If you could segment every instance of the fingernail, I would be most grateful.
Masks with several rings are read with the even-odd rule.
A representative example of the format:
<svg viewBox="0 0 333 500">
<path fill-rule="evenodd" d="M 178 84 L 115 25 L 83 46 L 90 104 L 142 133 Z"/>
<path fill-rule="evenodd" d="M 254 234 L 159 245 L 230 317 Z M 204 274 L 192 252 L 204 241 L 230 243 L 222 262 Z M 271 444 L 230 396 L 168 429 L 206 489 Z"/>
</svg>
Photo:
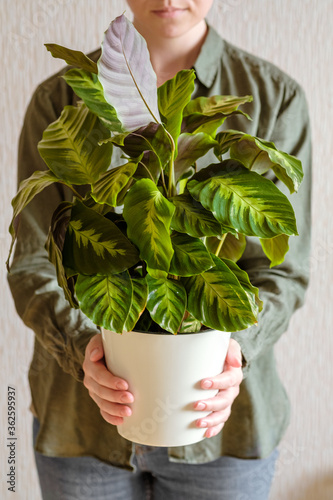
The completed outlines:
<svg viewBox="0 0 333 500">
<path fill-rule="evenodd" d="M 196 404 L 195 407 L 196 410 L 204 410 L 206 408 L 206 404 L 202 402 L 200 402 Z"/>
<path fill-rule="evenodd" d="M 208 426 L 206 425 L 208 425 L 206 421 L 200 421 L 198 425 L 199 425 L 200 428 L 204 428 Z"/>
<path fill-rule="evenodd" d="M 121 381 L 122 382 L 118 382 L 116 385 L 116 388 L 120 390 L 127 390 L 127 384 L 125 382 Z"/>
<path fill-rule="evenodd" d="M 99 348 L 95 348 L 95 350 L 94 348 L 90 355 L 90 359 L 93 359 L 96 355 L 100 353 L 100 349 Z"/>
<path fill-rule="evenodd" d="M 120 397 L 121 402 L 125 403 L 129 403 L 133 402 L 133 396 L 129 393 L 124 394 L 121 398 Z"/>
<path fill-rule="evenodd" d="M 121 410 L 121 414 L 124 416 L 130 416 L 132 412 L 130 408 L 128 407 L 126 407 Z"/>
<path fill-rule="evenodd" d="M 213 382 L 210 380 L 205 380 L 203 383 L 203 387 L 207 389 L 211 388 L 213 386 Z"/>
<path fill-rule="evenodd" d="M 216 432 L 214 430 L 210 429 L 208 429 L 205 434 L 205 437 L 210 438 L 216 435 Z"/>
</svg>

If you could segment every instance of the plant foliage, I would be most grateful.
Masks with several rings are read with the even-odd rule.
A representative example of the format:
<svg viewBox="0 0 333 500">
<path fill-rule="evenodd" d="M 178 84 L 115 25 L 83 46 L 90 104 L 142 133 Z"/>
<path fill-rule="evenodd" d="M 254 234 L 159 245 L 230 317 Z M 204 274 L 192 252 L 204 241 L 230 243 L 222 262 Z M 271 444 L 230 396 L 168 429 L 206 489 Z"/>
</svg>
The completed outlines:
<svg viewBox="0 0 333 500">
<path fill-rule="evenodd" d="M 81 100 L 76 107 L 66 106 L 58 119 L 47 127 L 39 144 L 39 151 L 49 170 L 35 173 L 22 183 L 12 203 L 14 213 L 10 231 L 15 242 L 15 218 L 40 191 L 54 182 L 66 184 L 74 193 L 73 201 L 60 204 L 54 213 L 46 245 L 50 260 L 55 265 L 58 281 L 72 307 L 78 307 L 99 326 L 119 332 L 145 327 L 173 333 L 197 331 L 204 327 L 228 331 L 242 330 L 254 324 L 262 307 L 257 288 L 252 285 L 247 274 L 236 263 L 244 252 L 247 237 L 257 237 L 272 265 L 281 264 L 288 249 L 288 237 L 297 233 L 294 211 L 288 199 L 273 182 L 262 175 L 271 169 L 290 191 L 297 191 L 303 175 L 300 160 L 276 149 L 274 144 L 235 130 L 221 129 L 221 125 L 233 114 L 244 114 L 238 107 L 252 100 L 251 96 L 217 96 L 192 99 L 195 75 L 193 70 L 182 71 L 158 88 L 145 41 L 123 15 L 112 22 L 104 37 L 101 56 L 97 64 L 79 52 L 52 44 L 46 46 L 54 57 L 60 57 L 78 68 L 67 71 L 64 78 Z M 196 161 L 212 149 L 217 161 L 196 172 Z M 110 168 L 113 151 L 121 148 L 122 162 Z M 77 193 L 75 185 L 88 185 L 84 198 Z"/>
</svg>

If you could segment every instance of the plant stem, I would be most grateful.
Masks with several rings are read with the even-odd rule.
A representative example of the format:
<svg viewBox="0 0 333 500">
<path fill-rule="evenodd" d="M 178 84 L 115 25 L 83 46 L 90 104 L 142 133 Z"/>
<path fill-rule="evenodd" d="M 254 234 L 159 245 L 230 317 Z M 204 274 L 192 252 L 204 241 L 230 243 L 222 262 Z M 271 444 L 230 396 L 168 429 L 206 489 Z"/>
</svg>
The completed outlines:
<svg viewBox="0 0 333 500">
<path fill-rule="evenodd" d="M 155 181 L 151 173 L 147 167 L 144 163 L 140 161 L 139 164 L 143 166 L 145 168 L 149 175 L 152 181 L 155 183 Z"/>
<path fill-rule="evenodd" d="M 224 242 L 227 235 L 227 233 L 223 234 L 221 239 L 218 245 L 217 249 L 215 253 L 216 256 L 218 256 L 222 248 Z"/>
<path fill-rule="evenodd" d="M 61 183 L 63 184 L 71 189 L 71 190 L 76 197 L 81 201 L 83 201 L 84 198 L 77 192 L 73 186 L 65 183 Z"/>
<path fill-rule="evenodd" d="M 176 193 L 175 185 L 174 172 L 174 164 L 175 148 L 175 144 L 173 138 L 169 132 L 165 129 L 166 134 L 167 134 L 170 141 L 171 147 L 171 156 L 169 164 L 168 181 L 168 196 L 171 197 L 175 195 Z"/>
<path fill-rule="evenodd" d="M 162 184 L 164 189 L 164 193 L 167 198 L 168 194 L 168 193 L 165 181 L 165 178 L 163 169 L 161 170 L 161 174 Z"/>
</svg>

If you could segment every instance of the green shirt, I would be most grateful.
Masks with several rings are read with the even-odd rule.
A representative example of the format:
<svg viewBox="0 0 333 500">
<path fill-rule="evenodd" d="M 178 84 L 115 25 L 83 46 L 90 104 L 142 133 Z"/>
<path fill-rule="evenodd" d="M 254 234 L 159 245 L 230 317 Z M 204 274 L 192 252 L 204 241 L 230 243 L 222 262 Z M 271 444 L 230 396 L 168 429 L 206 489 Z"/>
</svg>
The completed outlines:
<svg viewBox="0 0 333 500">
<path fill-rule="evenodd" d="M 293 312 L 302 304 L 309 274 L 311 154 L 309 122 L 304 94 L 299 85 L 275 66 L 228 44 L 211 27 L 194 67 L 197 75 L 195 96 L 226 95 L 252 95 L 254 100 L 242 108 L 252 117 L 252 122 L 240 115 L 227 119 L 224 128 L 239 129 L 275 143 L 278 148 L 300 158 L 305 172 L 305 179 L 298 194 L 291 197 L 298 223 L 299 236 L 291 238 L 289 252 L 284 263 L 271 269 L 259 243 L 249 237 L 246 251 L 239 263 L 249 273 L 252 283 L 260 288 L 260 295 L 265 304 L 258 325 L 232 335 L 241 345 L 245 363 L 244 376 L 239 395 L 233 405 L 231 415 L 220 434 L 193 445 L 169 448 L 170 460 L 191 463 L 202 463 L 227 455 L 245 458 L 265 457 L 277 446 L 288 424 L 289 408 L 287 396 L 276 370 L 273 349 L 281 334 L 286 331 Z M 76 456 L 91 455 L 111 464 L 131 469 L 132 443 L 119 436 L 115 427 L 103 420 L 97 406 L 82 383 L 83 376 L 82 365 L 85 347 L 98 328 L 78 310 L 71 309 L 58 286 L 53 266 L 49 263 L 44 246 L 52 212 L 60 201 L 71 198 L 70 192 L 59 184 L 54 184 L 39 195 L 23 212 L 21 216 L 16 249 L 9 281 L 17 310 L 26 325 L 35 332 L 35 347 L 29 375 L 33 410 L 41 423 L 36 446 L 39 452 L 49 456 Z M 77 98 L 58 74 L 43 82 L 36 90 L 28 108 L 20 140 L 18 174 L 20 181 L 35 172 L 46 168 L 37 151 L 37 144 L 48 124 L 56 120 L 65 105 L 77 103 Z M 271 176 L 287 196 L 286 187 Z M 97 50 L 91 57 L 96 60 L 100 54 Z"/>
</svg>

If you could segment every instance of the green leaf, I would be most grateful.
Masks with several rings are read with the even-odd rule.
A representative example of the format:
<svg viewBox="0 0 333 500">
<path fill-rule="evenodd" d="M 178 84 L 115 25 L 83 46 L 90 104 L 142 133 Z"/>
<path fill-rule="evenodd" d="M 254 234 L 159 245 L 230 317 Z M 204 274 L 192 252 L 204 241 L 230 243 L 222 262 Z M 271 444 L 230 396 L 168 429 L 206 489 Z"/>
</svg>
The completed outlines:
<svg viewBox="0 0 333 500">
<path fill-rule="evenodd" d="M 257 317 L 258 313 L 262 310 L 263 306 L 263 302 L 259 299 L 259 289 L 251 284 L 248 274 L 243 270 L 234 262 L 228 259 L 222 259 L 222 260 L 236 276 L 239 282 L 246 293 L 248 297 L 254 315 Z"/>
<path fill-rule="evenodd" d="M 63 265 L 62 252 L 64 243 L 65 235 L 70 218 L 70 212 L 73 204 L 68 202 L 64 202 L 59 204 L 52 217 L 48 236 L 45 247 L 48 253 L 50 262 L 55 266 L 58 284 L 63 289 L 66 299 L 70 302 L 71 307 L 76 308 L 79 306 L 74 294 L 74 280 L 72 276 L 68 278 Z"/>
<path fill-rule="evenodd" d="M 128 313 L 132 302 L 132 283 L 128 272 L 126 271 L 120 274 L 115 274 L 111 276 L 89 276 L 79 275 L 77 281 L 75 288 L 76 293 L 82 312 L 97 325 L 118 333 L 123 333 L 125 323 L 128 317 Z"/>
<path fill-rule="evenodd" d="M 187 312 L 185 314 L 185 318 L 182 322 L 179 331 L 179 333 L 195 333 L 200 332 L 200 331 L 202 327 L 202 323 L 196 319 L 192 315 Z"/>
<path fill-rule="evenodd" d="M 252 101 L 252 96 L 237 97 L 235 96 L 212 96 L 210 97 L 199 97 L 191 101 L 184 110 L 184 117 L 182 127 L 182 132 L 196 133 L 203 132 L 208 134 L 215 135 L 217 128 L 222 125 L 226 118 L 231 115 L 237 114 L 241 114 L 250 119 L 249 115 L 237 109 L 239 106 Z"/>
<path fill-rule="evenodd" d="M 121 15 L 112 21 L 105 34 L 102 46 L 102 54 L 98 62 L 98 71 L 99 79 L 103 87 L 106 100 L 116 108 L 118 117 L 126 130 L 133 130 L 146 125 L 150 122 L 160 122 L 157 98 L 157 78 L 150 61 L 150 56 L 145 39 L 139 33 L 125 16 Z"/>
<path fill-rule="evenodd" d="M 99 146 L 98 143 L 101 139 L 109 137 L 110 133 L 102 124 L 96 115 L 91 112 L 85 105 L 79 103 L 78 107 L 66 106 L 58 119 L 47 127 L 43 134 L 43 137 L 38 146 L 39 153 L 50 169 L 57 177 L 63 181 L 78 185 L 83 184 L 90 184 L 97 180 L 100 174 L 107 170 L 111 161 L 112 145 L 109 143 Z"/>
<path fill-rule="evenodd" d="M 13 216 L 9 227 L 9 231 L 12 237 L 12 239 L 8 257 L 6 263 L 8 271 L 10 267 L 10 259 L 16 238 L 15 220 L 17 222 L 16 218 L 21 212 L 34 198 L 38 194 L 47 187 L 55 182 L 60 182 L 58 178 L 50 171 L 36 171 L 29 177 L 21 182 L 17 193 L 12 200 Z"/>
<path fill-rule="evenodd" d="M 155 279 L 150 276 L 147 276 L 148 286 L 148 295 L 147 308 L 153 320 L 161 326 L 165 330 L 175 334 L 178 330 L 184 315 L 186 306 L 186 294 L 185 289 L 182 283 L 178 281 L 170 279 Z"/>
<path fill-rule="evenodd" d="M 112 207 L 117 206 L 117 199 L 122 190 L 128 185 L 136 170 L 137 164 L 133 162 L 129 162 L 121 166 L 112 169 L 103 174 L 98 180 L 97 182 L 92 185 L 92 196 L 95 201 L 99 203 L 106 204 Z"/>
<path fill-rule="evenodd" d="M 173 138 L 176 145 L 177 143 L 177 139 L 180 133 L 182 120 L 183 110 L 186 105 L 190 102 L 191 96 L 194 90 L 194 86 L 195 74 L 194 70 L 182 70 L 177 73 L 174 78 L 167 81 L 161 86 L 158 89 L 158 100 L 159 110 L 166 128 Z"/>
<path fill-rule="evenodd" d="M 255 323 L 257 319 L 252 310 L 252 306 L 246 293 L 235 275 L 223 261 L 212 255 L 215 265 L 214 267 L 203 273 L 189 278 L 183 278 L 188 297 L 187 310 L 199 321 L 203 323 L 207 327 L 219 330 L 232 332 L 244 329 Z"/>
<path fill-rule="evenodd" d="M 243 136 L 243 132 L 232 130 L 225 130 L 218 133 L 215 138 L 218 144 L 214 149 L 214 153 L 221 162 L 222 155 L 226 153 L 234 143 L 239 141 Z"/>
<path fill-rule="evenodd" d="M 197 201 L 191 196 L 191 195 L 187 194 L 178 195 L 170 199 L 175 206 L 175 211 L 172 220 L 171 225 L 174 230 L 182 233 L 186 233 L 191 236 L 199 238 L 207 236 L 221 236 L 230 229 L 228 228 L 224 228 L 215 218 L 211 212 L 207 210 Z"/>
<path fill-rule="evenodd" d="M 203 156 L 218 143 L 208 134 L 203 133 L 191 134 L 181 134 L 178 139 L 178 154 L 175 160 L 175 179 L 176 181 L 183 176 L 196 161 L 199 158 Z"/>
<path fill-rule="evenodd" d="M 288 242 L 289 238 L 286 234 L 282 234 L 269 239 L 259 239 L 264 252 L 271 261 L 270 267 L 272 267 L 281 264 L 284 260 L 285 256 L 289 249 L 289 245 Z"/>
<path fill-rule="evenodd" d="M 185 234 L 174 232 L 171 237 L 174 253 L 171 262 L 169 273 L 178 276 L 190 276 L 201 273 L 211 268 L 214 264 L 211 258 L 210 254 L 201 240 L 197 238 L 194 238 Z"/>
<path fill-rule="evenodd" d="M 145 152 L 149 151 L 153 151 L 158 159 L 162 170 L 170 160 L 171 156 L 171 146 L 170 141 L 162 125 L 154 123 L 150 123 L 150 124 L 135 131 L 129 134 L 125 134 L 113 137 L 110 142 L 119 147 L 131 158 L 137 158 Z"/>
<path fill-rule="evenodd" d="M 87 207 L 100 214 L 104 216 L 108 216 L 111 210 L 109 205 L 104 204 L 100 204 L 95 201 L 92 197 L 91 195 L 91 191 L 90 191 L 88 192 L 87 192 L 83 200 L 82 201 L 86 207 Z"/>
<path fill-rule="evenodd" d="M 147 269 L 150 275 L 156 277 L 165 277 L 168 273 L 173 252 L 169 230 L 174 208 L 173 204 L 168 201 L 161 193 L 155 184 L 149 179 L 143 179 L 136 182 L 131 188 L 125 197 L 123 215 L 127 225 L 127 232 L 130 239 L 139 249 L 141 258 L 147 263 Z"/>
<path fill-rule="evenodd" d="M 108 219 L 97 213 L 77 200 L 73 207 L 71 217 L 66 235 L 63 254 L 65 266 L 75 270 L 81 274 L 91 275 L 95 274 L 104 275 L 119 273 L 129 268 L 138 262 L 139 256 L 136 249 L 116 225 Z"/>
<path fill-rule="evenodd" d="M 296 224 L 294 212 L 288 198 L 275 186 L 273 182 L 247 169 L 235 160 L 226 160 L 219 164 L 213 164 L 194 175 L 186 186 L 194 198 L 198 200 L 206 209 L 211 211 L 219 222 L 233 227 L 239 232 L 247 236 L 255 236 L 263 238 L 270 238 L 282 233 L 290 235 L 297 234 Z"/>
<path fill-rule="evenodd" d="M 73 50 L 53 43 L 45 44 L 45 46 L 51 53 L 54 58 L 59 58 L 65 60 L 66 63 L 73 66 L 77 66 L 87 71 L 97 74 L 97 64 L 84 54 L 80 51 Z"/>
<path fill-rule="evenodd" d="M 157 184 L 161 171 L 161 164 L 160 160 L 156 154 L 152 151 L 146 151 L 142 156 L 142 157 L 138 164 L 134 177 L 137 180 L 144 178 L 149 178 L 153 180 Z"/>
<path fill-rule="evenodd" d="M 236 262 L 240 259 L 243 254 L 246 247 L 246 239 L 244 235 L 238 233 L 237 237 L 229 233 L 227 233 L 222 245 L 222 246 L 217 256 L 222 259 L 229 259 Z M 208 237 L 206 240 L 206 246 L 208 250 L 212 253 L 216 255 L 216 252 L 221 242 L 221 239 L 214 237 Z"/>
<path fill-rule="evenodd" d="M 231 95 L 222 96 L 218 95 L 216 95 L 209 97 L 198 97 L 190 101 L 185 108 L 183 115 L 186 116 L 196 113 L 202 114 L 206 116 L 213 116 L 218 113 L 222 113 L 226 115 L 232 114 L 233 112 L 238 110 L 239 106 L 253 101 L 253 97 L 249 95 L 240 97 Z"/>
<path fill-rule="evenodd" d="M 274 143 L 262 140 L 244 133 L 240 139 L 232 144 L 230 150 L 230 156 L 239 161 L 247 168 L 260 174 L 264 173 L 271 169 L 273 170 L 277 178 L 283 182 L 288 188 L 291 193 L 298 190 L 303 178 L 302 164 L 297 158 L 281 151 L 277 150 Z"/>
<path fill-rule="evenodd" d="M 115 108 L 112 106 L 105 100 L 103 88 L 96 74 L 88 72 L 84 70 L 72 69 L 67 72 L 63 77 L 67 83 L 84 102 L 88 108 L 102 120 L 104 125 L 111 131 L 120 133 L 123 132 L 122 125 L 117 116 Z"/>
<path fill-rule="evenodd" d="M 132 331 L 144 310 L 146 306 L 147 302 L 148 294 L 148 287 L 147 282 L 145 278 L 131 278 L 132 286 L 133 288 L 131 305 L 124 326 L 124 331 Z"/>
</svg>

